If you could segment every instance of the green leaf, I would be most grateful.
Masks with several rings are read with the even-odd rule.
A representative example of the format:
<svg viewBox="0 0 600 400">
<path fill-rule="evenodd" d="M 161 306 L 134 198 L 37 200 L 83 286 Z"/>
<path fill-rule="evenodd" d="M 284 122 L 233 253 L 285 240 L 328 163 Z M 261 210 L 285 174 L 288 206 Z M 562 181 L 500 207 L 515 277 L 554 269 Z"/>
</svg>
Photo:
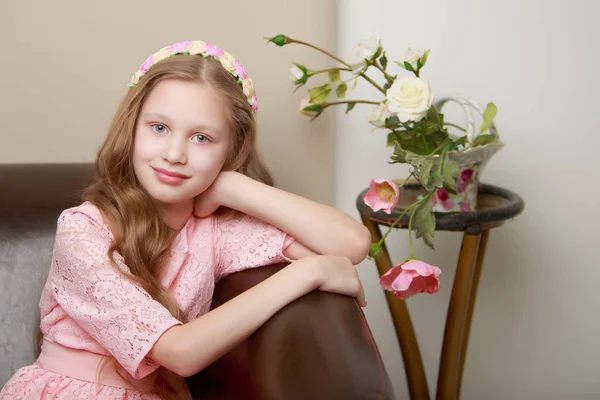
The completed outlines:
<svg viewBox="0 0 600 400">
<path fill-rule="evenodd" d="M 379 57 L 382 54 L 383 50 L 382 46 L 379 46 L 379 47 L 374 55 L 371 59 L 375 59 Z M 371 60 L 367 60 L 368 63 Z"/>
<path fill-rule="evenodd" d="M 308 72 L 307 68 L 303 65 L 298 63 L 292 63 L 296 66 L 306 75 Z"/>
<path fill-rule="evenodd" d="M 322 86 L 313 88 L 309 90 L 310 103 L 315 104 L 320 104 L 326 101 L 329 95 L 332 90 L 332 85 L 328 83 Z"/>
<path fill-rule="evenodd" d="M 453 151 L 462 146 L 466 145 L 468 141 L 468 139 L 467 135 L 463 135 L 465 136 L 462 136 L 458 139 L 456 141 L 452 142 L 448 148 L 448 151 Z"/>
<path fill-rule="evenodd" d="M 429 48 L 424 54 L 422 58 L 421 57 L 422 66 L 426 66 L 425 65 L 427 61 L 430 50 Z"/>
<path fill-rule="evenodd" d="M 386 91 L 393 85 L 393 81 L 389 80 L 388 79 L 384 85 L 383 89 Z"/>
<path fill-rule="evenodd" d="M 345 96 L 347 91 L 347 84 L 344 82 L 342 82 L 336 89 L 336 94 L 338 98 L 342 98 L 342 100 Z"/>
<path fill-rule="evenodd" d="M 485 134 L 483 135 L 478 135 L 474 140 L 472 143 L 473 148 L 474 147 L 479 146 L 483 146 L 489 144 L 497 142 L 498 138 L 498 135 Z"/>
<path fill-rule="evenodd" d="M 386 118 L 386 126 L 399 126 L 400 124 L 399 118 L 395 115 L 393 116 Z"/>
<path fill-rule="evenodd" d="M 280 34 L 270 38 L 268 37 L 265 38 L 270 42 L 272 42 L 278 46 L 283 46 L 286 44 L 290 43 L 290 42 L 285 35 L 281 34 Z"/>
<path fill-rule="evenodd" d="M 497 113 L 497 108 L 495 104 L 491 102 L 487 104 L 486 108 L 483 113 L 483 122 L 481 126 L 479 134 L 480 133 L 482 133 L 488 130 L 495 117 Z"/>
<path fill-rule="evenodd" d="M 351 102 L 347 104 L 346 112 L 344 113 L 348 114 L 348 112 L 349 112 L 353 109 L 356 104 L 357 103 Z"/>
<path fill-rule="evenodd" d="M 397 138 L 397 134 L 394 130 L 393 132 L 388 133 L 387 138 L 387 142 L 386 147 L 390 147 L 395 146 Z"/>
<path fill-rule="evenodd" d="M 388 60 L 386 56 L 385 51 L 379 60 L 379 61 L 383 69 L 386 70 L 388 62 Z"/>
<path fill-rule="evenodd" d="M 413 67 L 409 62 L 405 61 L 404 63 L 405 69 L 412 72 L 416 72 Z"/>
<path fill-rule="evenodd" d="M 404 67 L 404 62 L 393 61 L 395 62 L 393 63 L 395 63 L 400 67 L 403 69 L 406 69 L 405 65 Z"/>
<path fill-rule="evenodd" d="M 331 70 L 333 71 L 329 71 L 329 78 L 331 82 L 336 82 L 340 80 L 340 75 L 341 75 L 339 70 Z"/>
<path fill-rule="evenodd" d="M 302 109 L 303 114 L 310 116 L 311 112 L 316 112 L 316 114 L 315 115 L 311 117 L 311 121 L 315 119 L 319 116 L 320 116 L 324 109 L 320 104 L 312 104 Z"/>
<path fill-rule="evenodd" d="M 450 191 L 456 193 L 456 181 L 460 174 L 458 164 L 453 160 L 448 157 L 448 152 L 446 151 L 444 156 L 442 160 L 442 174 L 443 182 L 446 188 Z"/>
<path fill-rule="evenodd" d="M 352 90 L 355 90 L 357 86 L 358 82 L 358 78 L 359 77 L 355 78 L 352 86 Z"/>
<path fill-rule="evenodd" d="M 424 156 L 430 154 L 426 146 L 422 139 L 415 137 L 410 137 L 409 139 L 401 140 L 400 143 L 403 149 L 418 155 Z"/>
<path fill-rule="evenodd" d="M 416 234 L 416 238 L 422 237 L 427 246 L 433 249 L 435 248 L 431 240 L 434 238 L 434 233 L 436 224 L 434 215 L 432 211 L 434 192 L 430 192 L 424 199 L 425 200 L 416 207 L 411 218 L 413 218 L 412 227 Z"/>
<path fill-rule="evenodd" d="M 406 158 L 408 153 L 404 150 L 402 148 L 398 142 L 395 143 L 393 153 L 390 157 L 392 161 L 391 160 L 390 164 L 399 163 L 406 163 L 407 159 Z"/>
<path fill-rule="evenodd" d="M 430 121 L 423 121 L 423 134 L 427 136 L 439 131 L 440 130 L 440 126 L 438 123 Z"/>
<path fill-rule="evenodd" d="M 417 69 L 420 70 L 423 66 L 422 61 L 421 63 L 421 59 L 418 59 L 417 62 Z"/>
<path fill-rule="evenodd" d="M 416 175 L 418 180 L 425 186 L 426 186 L 429 180 L 431 175 L 431 171 L 434 165 L 433 159 L 429 158 L 422 157 L 419 161 L 420 164 L 416 171 Z"/>
</svg>

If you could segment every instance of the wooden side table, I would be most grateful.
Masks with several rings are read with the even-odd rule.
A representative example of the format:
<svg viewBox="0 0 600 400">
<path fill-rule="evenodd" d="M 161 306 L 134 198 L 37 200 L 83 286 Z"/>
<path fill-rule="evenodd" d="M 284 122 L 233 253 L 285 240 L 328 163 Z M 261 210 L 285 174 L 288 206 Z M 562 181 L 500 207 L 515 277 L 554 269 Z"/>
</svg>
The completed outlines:
<svg viewBox="0 0 600 400">
<path fill-rule="evenodd" d="M 435 213 L 436 221 L 436 230 L 463 232 L 463 239 L 447 314 L 438 377 L 437 400 L 455 400 L 459 398 L 470 328 L 480 275 L 490 230 L 521 213 L 524 208 L 524 201 L 520 196 L 506 189 L 485 184 L 481 184 L 479 189 L 478 210 L 473 212 L 449 213 Z M 430 398 L 422 360 L 414 330 L 405 301 L 398 299 L 389 291 L 385 291 L 386 297 L 403 357 L 411 399 L 426 400 Z M 379 241 L 382 236 L 379 226 L 390 226 L 405 208 L 416 200 L 418 196 L 426 193 L 418 183 L 410 182 L 400 188 L 399 202 L 390 216 L 382 211 L 374 212 L 362 201 L 369 188 L 360 192 L 356 203 L 364 225 L 369 228 L 374 243 Z M 383 275 L 393 266 L 385 243 L 382 244 L 383 254 L 376 261 L 379 274 Z M 405 215 L 396 227 L 404 229 L 408 227 L 409 216 Z"/>
</svg>

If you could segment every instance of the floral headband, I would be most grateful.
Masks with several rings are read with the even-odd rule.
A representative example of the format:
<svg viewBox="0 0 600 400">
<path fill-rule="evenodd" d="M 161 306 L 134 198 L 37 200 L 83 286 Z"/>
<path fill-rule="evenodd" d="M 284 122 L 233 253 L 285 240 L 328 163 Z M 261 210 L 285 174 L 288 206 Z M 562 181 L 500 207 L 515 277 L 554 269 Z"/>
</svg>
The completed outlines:
<svg viewBox="0 0 600 400">
<path fill-rule="evenodd" d="M 211 56 L 220 61 L 221 65 L 237 79 L 237 83 L 241 86 L 249 104 L 252 106 L 254 113 L 258 110 L 257 98 L 254 89 L 252 81 L 248 76 L 242 63 L 236 59 L 229 53 L 216 46 L 199 41 L 185 41 L 164 47 L 157 52 L 147 58 L 134 75 L 127 87 L 134 87 L 139 81 L 149 70 L 153 65 L 171 56 L 178 54 L 183 54 L 200 55 L 205 58 Z"/>
</svg>

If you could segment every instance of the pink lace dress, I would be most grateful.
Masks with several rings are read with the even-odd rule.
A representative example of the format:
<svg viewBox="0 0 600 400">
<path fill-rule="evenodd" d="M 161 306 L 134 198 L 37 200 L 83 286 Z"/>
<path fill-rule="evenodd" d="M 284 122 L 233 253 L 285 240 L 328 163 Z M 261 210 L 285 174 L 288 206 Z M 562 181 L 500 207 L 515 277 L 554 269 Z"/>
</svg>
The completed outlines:
<svg viewBox="0 0 600 400">
<path fill-rule="evenodd" d="M 125 278 L 109 264 L 107 250 L 113 238 L 109 229 L 102 221 L 101 214 L 93 204 L 88 202 L 64 211 L 59 218 L 50 271 L 40 299 L 41 327 L 44 338 L 42 353 L 34 365 L 19 369 L 0 392 L 0 399 L 158 399 L 157 394 L 142 390 L 144 379 L 159 368 L 158 364 L 146 356 L 154 344 L 165 331 L 181 322 L 173 318 L 168 311 L 138 285 Z M 170 254 L 160 278 L 190 320 L 209 311 L 215 282 L 221 277 L 232 272 L 288 260 L 281 252 L 294 240 L 273 226 L 250 216 L 228 219 L 211 216 L 203 219 L 190 218 L 174 240 Z M 128 270 L 121 256 L 115 252 L 115 259 L 122 270 Z M 104 361 L 109 363 L 100 371 L 99 364 Z"/>
</svg>

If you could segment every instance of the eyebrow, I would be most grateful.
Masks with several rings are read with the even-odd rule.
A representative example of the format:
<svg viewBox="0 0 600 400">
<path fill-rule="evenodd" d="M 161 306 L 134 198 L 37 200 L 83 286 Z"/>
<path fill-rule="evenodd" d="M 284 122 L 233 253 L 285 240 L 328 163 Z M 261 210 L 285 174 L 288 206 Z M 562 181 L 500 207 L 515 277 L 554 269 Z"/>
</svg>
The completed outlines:
<svg viewBox="0 0 600 400">
<path fill-rule="evenodd" d="M 143 118 L 146 119 L 163 121 L 170 125 L 172 120 L 168 117 L 163 114 L 156 112 L 147 112 L 142 115 Z M 199 124 L 193 126 L 193 130 L 206 131 L 217 133 L 221 133 L 221 130 L 216 127 L 212 125 Z"/>
</svg>

